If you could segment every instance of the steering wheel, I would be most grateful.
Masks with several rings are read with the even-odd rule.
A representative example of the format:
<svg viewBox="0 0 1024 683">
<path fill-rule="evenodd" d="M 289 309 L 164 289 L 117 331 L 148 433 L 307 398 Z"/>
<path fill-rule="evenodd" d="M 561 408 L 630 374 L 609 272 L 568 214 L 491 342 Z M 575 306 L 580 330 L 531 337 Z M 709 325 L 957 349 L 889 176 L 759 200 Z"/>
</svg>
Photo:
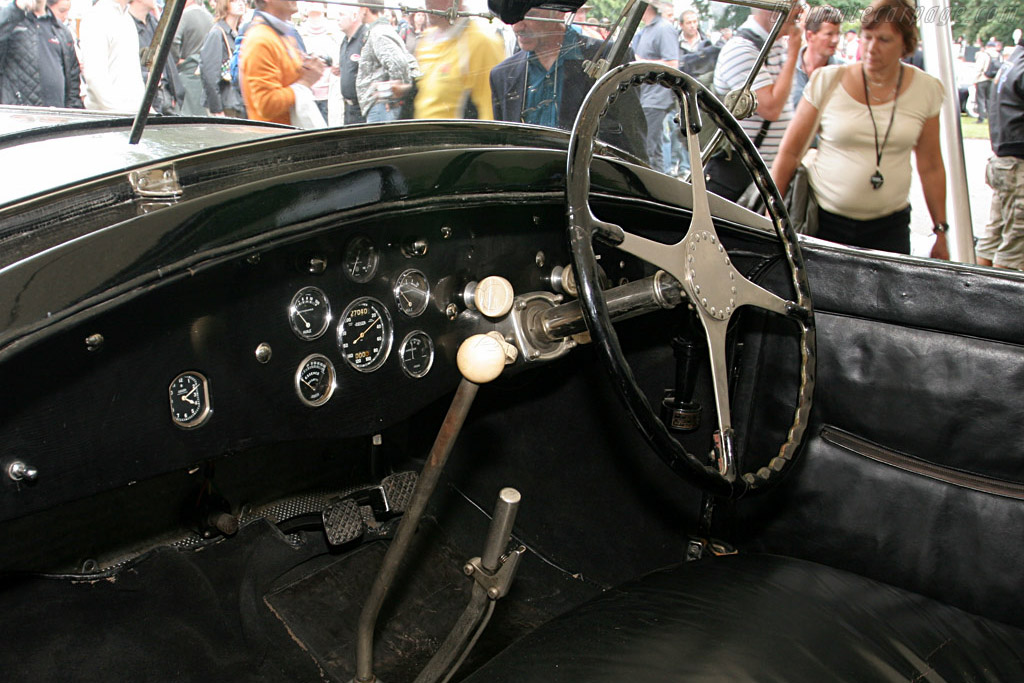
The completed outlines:
<svg viewBox="0 0 1024 683">
<path fill-rule="evenodd" d="M 732 499 L 765 488 L 794 464 L 809 417 L 815 366 L 815 328 L 809 289 L 797 239 L 782 199 L 756 149 L 732 115 L 703 85 L 674 68 L 641 61 L 612 69 L 593 86 L 580 109 L 571 134 L 567 170 L 568 234 L 577 276 L 578 295 L 586 323 L 602 359 L 639 430 L 655 451 L 673 470 L 701 488 Z M 593 244 L 595 238 L 655 265 L 675 278 L 702 324 L 708 345 L 718 428 L 710 460 L 693 456 L 672 436 L 640 388 L 624 356 L 610 318 L 599 280 Z M 676 244 L 666 244 L 635 235 L 595 217 L 589 205 L 590 172 L 595 134 L 602 115 L 618 95 L 641 84 L 657 84 L 671 89 L 681 103 L 692 170 L 692 216 L 687 234 Z M 731 424 L 726 355 L 726 332 L 729 321 L 740 307 L 750 305 L 788 317 L 799 330 L 800 363 L 797 401 L 786 438 L 767 465 L 743 474 L 738 473 L 734 451 L 735 435 Z M 709 206 L 697 134 L 702 126 L 698 102 L 732 145 L 750 171 L 767 209 L 791 276 L 796 301 L 785 300 L 749 280 L 735 268 L 716 231 Z"/>
</svg>

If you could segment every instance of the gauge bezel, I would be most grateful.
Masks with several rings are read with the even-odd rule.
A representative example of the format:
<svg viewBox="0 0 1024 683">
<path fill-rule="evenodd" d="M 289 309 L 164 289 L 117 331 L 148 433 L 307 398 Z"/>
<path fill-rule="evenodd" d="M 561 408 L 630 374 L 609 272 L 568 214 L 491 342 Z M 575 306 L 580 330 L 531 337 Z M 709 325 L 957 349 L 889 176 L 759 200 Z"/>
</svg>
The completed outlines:
<svg viewBox="0 0 1024 683">
<path fill-rule="evenodd" d="M 381 367 L 390 355 L 393 344 L 394 337 L 393 320 L 387 307 L 383 302 L 373 297 L 366 296 L 355 299 L 347 305 L 339 319 L 336 336 L 336 345 L 346 363 L 352 368 L 360 372 L 367 373 L 373 372 Z M 350 358 L 343 345 L 343 337 L 346 323 L 352 309 L 364 304 L 376 307 L 385 330 L 382 349 L 376 358 L 368 365 L 359 366 Z"/>
<path fill-rule="evenodd" d="M 359 234 L 352 237 L 346 244 L 343 252 L 342 263 L 342 268 L 347 278 L 354 282 L 362 284 L 370 281 L 375 276 L 380 264 L 380 251 L 376 244 L 369 236 L 363 234 Z M 371 256 L 372 264 L 366 274 L 357 276 L 352 273 L 351 268 L 351 254 L 353 247 L 363 240 L 369 247 L 369 252 Z"/>
<path fill-rule="evenodd" d="M 169 406 L 172 422 L 178 428 L 189 430 L 197 428 L 205 424 L 213 414 L 212 395 L 208 378 L 202 372 L 191 370 L 180 372 L 169 384 L 168 388 Z M 173 388 L 177 382 L 187 376 L 193 376 L 197 379 L 202 392 L 201 406 L 198 413 L 187 420 L 181 420 L 175 415 L 174 392 Z"/>
<path fill-rule="evenodd" d="M 392 291 L 394 296 L 396 305 L 399 311 L 411 318 L 417 317 L 426 311 L 430 301 L 431 289 L 430 283 L 427 277 L 421 270 L 414 268 L 408 268 L 400 273 L 396 280 Z M 412 274 L 420 276 L 427 287 L 423 290 L 416 289 L 423 292 L 423 300 L 414 308 L 408 311 L 403 305 L 401 299 L 401 287 L 404 280 Z"/>
<path fill-rule="evenodd" d="M 419 379 L 424 377 L 431 371 L 435 357 L 435 349 L 433 341 L 429 334 L 422 330 L 414 330 L 407 334 L 403 339 L 399 347 L 398 355 L 403 372 L 409 377 L 415 379 Z M 426 339 L 429 352 L 429 359 L 426 366 L 421 372 L 417 373 L 408 368 L 404 354 L 409 341 L 415 336 L 421 336 Z"/>
<path fill-rule="evenodd" d="M 333 321 L 331 307 L 329 299 L 325 292 L 317 286 L 307 286 L 298 290 L 292 298 L 288 308 L 288 317 L 289 325 L 295 335 L 300 339 L 304 341 L 313 341 L 323 336 L 331 326 Z M 297 314 L 297 306 L 296 302 L 308 293 L 315 293 L 322 301 L 326 311 L 323 324 L 320 330 L 313 335 L 305 335 L 301 333 L 295 317 Z"/>
<path fill-rule="evenodd" d="M 332 397 L 337 387 L 337 374 L 336 369 L 332 361 L 325 355 L 318 353 L 314 353 L 309 355 L 300 362 L 296 370 L 294 377 L 294 386 L 296 394 L 302 403 L 309 407 L 315 408 L 326 404 Z M 303 393 L 301 389 L 302 376 L 303 372 L 313 360 L 324 361 L 330 381 L 330 384 L 326 392 L 319 399 L 313 400 L 308 399 Z"/>
</svg>

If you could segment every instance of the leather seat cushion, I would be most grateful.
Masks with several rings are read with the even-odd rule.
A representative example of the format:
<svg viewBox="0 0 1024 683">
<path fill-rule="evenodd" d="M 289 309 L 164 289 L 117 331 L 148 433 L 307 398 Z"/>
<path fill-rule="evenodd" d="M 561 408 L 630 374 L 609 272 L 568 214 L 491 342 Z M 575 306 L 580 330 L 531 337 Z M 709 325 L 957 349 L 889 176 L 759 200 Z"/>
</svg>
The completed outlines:
<svg viewBox="0 0 1024 683">
<path fill-rule="evenodd" d="M 742 554 L 692 562 L 661 570 L 612 590 L 549 622 L 515 643 L 465 680 L 469 683 L 604 682 L 654 683 L 684 681 L 862 681 L 1024 681 L 1024 630 L 979 617 L 922 596 L 824 565 L 772 555 Z"/>
</svg>

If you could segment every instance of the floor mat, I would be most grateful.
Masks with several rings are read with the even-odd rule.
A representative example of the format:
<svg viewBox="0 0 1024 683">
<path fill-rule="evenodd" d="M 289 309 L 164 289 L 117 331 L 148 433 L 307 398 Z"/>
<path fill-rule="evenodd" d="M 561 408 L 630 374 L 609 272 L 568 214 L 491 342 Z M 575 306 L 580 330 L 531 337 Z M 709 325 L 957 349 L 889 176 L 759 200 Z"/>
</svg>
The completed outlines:
<svg viewBox="0 0 1024 683">
<path fill-rule="evenodd" d="M 380 613 L 374 644 L 374 674 L 388 683 L 411 682 L 430 659 L 468 603 L 472 583 L 461 570 L 470 555 L 458 548 L 433 520 L 426 519 L 417 534 L 408 564 L 403 567 Z M 356 627 L 363 603 L 387 550 L 386 542 L 375 542 L 363 546 L 341 558 L 284 577 L 264 600 L 332 681 L 347 683 L 354 675 Z M 584 587 L 527 553 L 509 597 L 498 602 L 493 618 L 459 674 L 464 675 L 518 638 L 581 598 L 574 594 Z"/>
</svg>

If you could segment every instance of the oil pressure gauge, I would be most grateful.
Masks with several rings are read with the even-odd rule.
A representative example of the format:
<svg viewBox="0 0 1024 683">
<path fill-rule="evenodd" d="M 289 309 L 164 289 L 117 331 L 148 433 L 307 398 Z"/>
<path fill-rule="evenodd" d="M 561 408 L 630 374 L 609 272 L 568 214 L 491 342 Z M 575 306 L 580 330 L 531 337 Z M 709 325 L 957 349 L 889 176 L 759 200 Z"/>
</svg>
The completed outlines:
<svg viewBox="0 0 1024 683">
<path fill-rule="evenodd" d="M 330 325 L 331 321 L 331 312 L 329 300 L 324 292 L 318 288 L 310 286 L 300 289 L 293 297 L 289 306 L 288 313 L 289 324 L 293 332 L 301 339 L 309 341 L 315 340 L 324 334 Z"/>
<path fill-rule="evenodd" d="M 316 407 L 323 405 L 332 397 L 336 386 L 336 374 L 332 361 L 321 354 L 313 354 L 308 356 L 300 363 L 295 375 L 295 390 L 300 400 L 307 406 Z"/>
<path fill-rule="evenodd" d="M 416 317 L 424 312 L 429 302 L 430 290 L 429 282 L 426 277 L 421 271 L 414 269 L 407 269 L 398 276 L 394 288 L 395 301 L 400 311 L 410 317 Z"/>
<path fill-rule="evenodd" d="M 195 371 L 186 371 L 174 378 L 169 387 L 169 397 L 171 418 L 175 425 L 184 429 L 192 429 L 200 426 L 205 423 L 212 413 L 212 406 L 209 383 L 204 375 Z"/>
</svg>

